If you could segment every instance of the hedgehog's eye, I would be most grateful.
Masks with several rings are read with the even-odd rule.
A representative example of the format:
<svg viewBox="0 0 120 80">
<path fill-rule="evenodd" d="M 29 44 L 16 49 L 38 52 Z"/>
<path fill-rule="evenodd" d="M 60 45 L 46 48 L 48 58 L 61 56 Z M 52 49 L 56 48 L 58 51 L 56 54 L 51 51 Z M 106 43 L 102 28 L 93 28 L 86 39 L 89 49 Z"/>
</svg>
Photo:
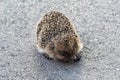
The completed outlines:
<svg viewBox="0 0 120 80">
<path fill-rule="evenodd" d="M 63 56 L 67 56 L 67 53 L 64 51 L 60 51 L 60 54 Z"/>
<path fill-rule="evenodd" d="M 60 51 L 60 54 L 65 57 L 71 57 L 71 54 L 67 53 L 69 52 L 64 51 Z"/>
<path fill-rule="evenodd" d="M 55 48 L 55 46 L 53 42 L 50 44 L 50 48 L 53 49 Z"/>
</svg>

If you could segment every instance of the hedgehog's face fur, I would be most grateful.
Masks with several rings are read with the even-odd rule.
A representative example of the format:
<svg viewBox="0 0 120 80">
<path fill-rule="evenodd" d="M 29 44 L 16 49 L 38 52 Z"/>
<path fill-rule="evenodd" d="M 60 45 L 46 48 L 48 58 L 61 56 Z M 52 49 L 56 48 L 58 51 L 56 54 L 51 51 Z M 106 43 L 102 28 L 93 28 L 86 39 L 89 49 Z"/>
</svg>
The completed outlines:
<svg viewBox="0 0 120 80">
<path fill-rule="evenodd" d="M 65 61 L 70 62 L 75 60 L 78 58 L 76 56 L 78 52 L 79 52 L 82 47 L 82 44 L 77 36 L 71 36 L 65 35 L 67 36 L 56 38 L 58 39 L 55 39 L 49 43 L 48 47 L 47 45 L 47 51 L 49 52 L 47 52 L 50 56 L 51 57 L 54 59 Z"/>
</svg>

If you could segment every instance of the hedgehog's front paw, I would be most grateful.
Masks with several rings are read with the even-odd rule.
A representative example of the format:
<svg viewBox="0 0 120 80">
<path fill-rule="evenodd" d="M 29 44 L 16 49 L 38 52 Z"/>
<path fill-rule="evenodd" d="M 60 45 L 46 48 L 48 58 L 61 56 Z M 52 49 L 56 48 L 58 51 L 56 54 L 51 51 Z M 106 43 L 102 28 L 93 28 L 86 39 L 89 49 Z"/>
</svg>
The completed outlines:
<svg viewBox="0 0 120 80">
<path fill-rule="evenodd" d="M 53 60 L 53 58 L 49 57 L 50 56 L 45 53 L 42 55 L 49 60 Z"/>
</svg>

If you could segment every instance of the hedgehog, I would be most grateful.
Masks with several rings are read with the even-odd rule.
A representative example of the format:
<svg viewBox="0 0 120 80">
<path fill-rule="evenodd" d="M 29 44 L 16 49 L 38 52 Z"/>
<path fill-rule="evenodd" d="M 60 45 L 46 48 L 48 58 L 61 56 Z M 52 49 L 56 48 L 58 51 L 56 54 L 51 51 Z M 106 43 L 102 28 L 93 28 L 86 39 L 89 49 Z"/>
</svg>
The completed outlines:
<svg viewBox="0 0 120 80">
<path fill-rule="evenodd" d="M 83 47 L 83 43 L 81 41 L 80 37 L 77 32 L 74 25 L 73 24 L 65 15 L 60 12 L 55 11 L 51 11 L 47 13 L 46 13 L 40 21 L 38 22 L 37 27 L 37 33 L 36 31 L 37 39 L 37 47 L 39 51 L 45 53 L 43 54 L 45 58 L 52 60 L 56 60 L 68 62 L 75 62 L 80 60 L 81 56 L 79 53 L 80 53 Z"/>
</svg>

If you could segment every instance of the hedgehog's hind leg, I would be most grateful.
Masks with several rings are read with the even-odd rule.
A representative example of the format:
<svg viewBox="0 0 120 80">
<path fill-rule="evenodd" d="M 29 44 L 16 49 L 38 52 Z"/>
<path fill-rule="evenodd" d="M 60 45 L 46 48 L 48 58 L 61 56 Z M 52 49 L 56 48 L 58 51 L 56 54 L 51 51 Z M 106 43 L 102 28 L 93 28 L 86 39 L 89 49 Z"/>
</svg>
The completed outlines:
<svg viewBox="0 0 120 80">
<path fill-rule="evenodd" d="M 51 58 L 48 54 L 44 53 L 43 52 L 43 56 L 49 60 L 53 60 L 53 58 Z"/>
</svg>

